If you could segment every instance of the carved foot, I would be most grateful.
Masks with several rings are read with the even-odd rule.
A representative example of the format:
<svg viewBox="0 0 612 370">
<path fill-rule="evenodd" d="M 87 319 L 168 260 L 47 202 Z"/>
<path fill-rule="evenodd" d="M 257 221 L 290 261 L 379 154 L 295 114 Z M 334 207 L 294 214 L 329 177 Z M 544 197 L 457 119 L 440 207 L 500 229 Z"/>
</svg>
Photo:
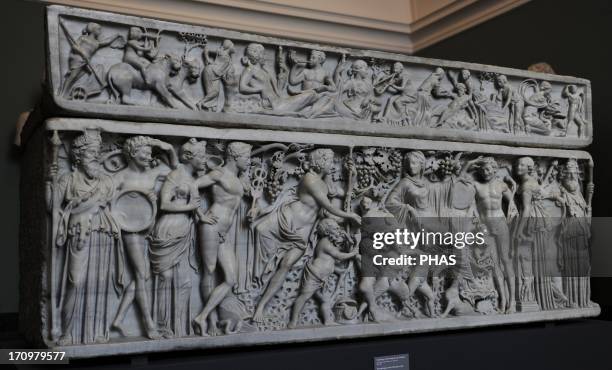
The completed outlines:
<svg viewBox="0 0 612 370">
<path fill-rule="evenodd" d="M 390 322 L 397 321 L 396 318 L 389 314 L 378 308 L 374 309 L 371 306 L 369 311 L 372 318 L 374 322 L 382 323 L 383 322 Z"/>
<path fill-rule="evenodd" d="M 97 344 L 101 344 L 106 343 L 109 341 L 108 338 L 101 336 L 97 336 L 99 337 L 96 337 L 94 342 Z"/>
<path fill-rule="evenodd" d="M 162 336 L 157 329 L 151 328 L 153 329 L 148 329 L 146 335 L 149 339 L 155 340 L 163 338 L 162 337 Z"/>
<path fill-rule="evenodd" d="M 166 328 L 160 330 L 160 334 L 163 338 L 167 339 L 172 338 L 174 337 L 174 333 L 170 329 Z"/>
<path fill-rule="evenodd" d="M 452 299 L 454 300 L 449 300 L 449 301 L 445 310 L 440 316 L 440 318 L 444 318 L 448 316 L 460 303 L 460 301 L 458 300 Z"/>
<path fill-rule="evenodd" d="M 254 314 L 252 318 L 252 319 L 254 322 L 263 323 L 265 318 L 265 316 L 263 312 L 263 309 L 259 309 L 259 307 Z"/>
<path fill-rule="evenodd" d="M 514 302 L 510 302 L 508 306 L 505 311 L 506 314 L 511 314 L 516 312 L 516 303 Z"/>
<path fill-rule="evenodd" d="M 197 318 L 193 320 L 192 325 L 194 331 L 197 335 L 204 336 L 210 336 L 207 332 L 207 326 L 206 320 L 198 320 L 198 318 Z"/>
<path fill-rule="evenodd" d="M 121 336 L 126 337 L 134 336 L 134 334 L 130 332 L 121 325 L 122 324 L 113 323 L 111 327 L 111 329 L 117 331 Z"/>
<path fill-rule="evenodd" d="M 297 326 L 297 322 L 292 321 L 288 323 L 287 328 L 291 329 L 295 329 Z"/>
<path fill-rule="evenodd" d="M 342 325 L 334 321 L 327 321 L 329 322 L 324 322 L 324 326 L 340 326 Z"/>
<path fill-rule="evenodd" d="M 57 345 L 61 346 L 65 346 L 73 344 L 73 340 L 72 336 L 67 334 L 68 335 L 65 335 L 61 336 L 57 342 Z"/>
<path fill-rule="evenodd" d="M 218 336 L 223 334 L 223 332 L 216 324 L 210 324 L 208 330 L 208 334 L 211 336 Z"/>
</svg>

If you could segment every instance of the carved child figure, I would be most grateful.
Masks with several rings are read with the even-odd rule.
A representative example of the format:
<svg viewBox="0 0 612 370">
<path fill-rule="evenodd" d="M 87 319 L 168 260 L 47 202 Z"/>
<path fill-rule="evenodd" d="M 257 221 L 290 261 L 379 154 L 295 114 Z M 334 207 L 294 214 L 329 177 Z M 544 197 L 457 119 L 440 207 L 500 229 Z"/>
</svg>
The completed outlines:
<svg viewBox="0 0 612 370">
<path fill-rule="evenodd" d="M 158 52 L 156 42 L 150 42 L 148 39 L 154 36 L 147 33 L 138 27 L 130 27 L 128 35 L 128 40 L 126 44 L 123 58 L 123 62 L 129 64 L 141 73 L 143 80 L 146 80 L 145 69 L 149 66 L 156 56 Z"/>
<path fill-rule="evenodd" d="M 326 281 L 335 271 L 336 262 L 346 260 L 355 256 L 358 252 L 358 249 L 355 245 L 349 253 L 339 251 L 347 241 L 347 236 L 334 219 L 326 218 L 319 222 L 317 228 L 317 232 L 320 238 L 316 246 L 314 259 L 307 263 L 304 272 L 300 288 L 300 294 L 294 302 L 291 320 L 288 325 L 289 328 L 295 328 L 298 322 L 299 316 L 306 302 L 324 285 Z M 331 325 L 335 324 L 333 316 L 331 312 L 331 307 L 323 307 L 324 303 L 331 304 L 323 301 L 322 308 L 323 321 L 324 325 Z"/>
<path fill-rule="evenodd" d="M 274 210 L 255 221 L 255 276 L 257 283 L 265 287 L 263 294 L 257 305 L 253 319 L 255 321 L 263 321 L 266 304 L 270 301 L 282 286 L 291 268 L 304 254 L 308 245 L 310 233 L 321 209 L 325 210 L 333 215 L 360 223 L 362 219 L 356 213 L 346 212 L 333 206 L 328 198 L 329 192 L 328 186 L 323 179 L 333 166 L 334 152 L 330 149 L 320 148 L 313 150 L 310 154 L 310 169 L 302 178 L 298 185 L 294 196 L 288 197 Z"/>
</svg>

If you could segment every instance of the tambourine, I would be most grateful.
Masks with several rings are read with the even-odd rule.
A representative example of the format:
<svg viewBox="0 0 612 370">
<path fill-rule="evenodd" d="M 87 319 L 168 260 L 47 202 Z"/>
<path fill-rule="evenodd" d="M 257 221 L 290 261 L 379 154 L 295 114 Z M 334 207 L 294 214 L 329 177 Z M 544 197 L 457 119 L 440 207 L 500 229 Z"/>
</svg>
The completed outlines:
<svg viewBox="0 0 612 370">
<path fill-rule="evenodd" d="M 140 232 L 148 229 L 154 224 L 157 212 L 157 205 L 155 201 L 150 198 L 148 193 L 144 191 L 136 189 L 127 189 L 120 192 L 111 205 L 111 212 L 115 220 L 123 231 L 130 232 Z"/>
<path fill-rule="evenodd" d="M 209 170 L 212 170 L 223 166 L 224 164 L 224 159 L 220 156 L 212 155 L 208 155 L 206 161 L 206 165 Z"/>
<path fill-rule="evenodd" d="M 107 171 L 111 173 L 115 173 L 127 167 L 127 162 L 121 150 L 119 149 L 111 152 L 107 154 L 102 158 L 102 162 L 104 167 Z"/>
</svg>

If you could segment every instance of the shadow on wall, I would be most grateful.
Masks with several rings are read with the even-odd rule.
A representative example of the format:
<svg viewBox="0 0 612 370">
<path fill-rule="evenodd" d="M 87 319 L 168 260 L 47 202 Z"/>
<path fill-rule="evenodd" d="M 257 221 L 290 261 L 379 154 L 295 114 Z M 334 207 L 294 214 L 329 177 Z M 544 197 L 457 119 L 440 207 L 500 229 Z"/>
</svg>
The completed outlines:
<svg viewBox="0 0 612 370">
<path fill-rule="evenodd" d="M 0 24 L 0 43 L 5 51 L 4 56 L 1 61 L 2 81 L 3 87 L 0 91 L 2 126 L 0 130 L 0 174 L 2 178 L 0 185 L 0 204 L 2 208 L 0 215 L 0 233 L 3 237 L 3 244 L 0 262 L 0 281 L 2 281 L 2 298 L 0 302 L 0 313 L 16 312 L 18 308 L 18 236 L 19 214 L 19 149 L 14 145 L 15 135 L 15 124 L 21 112 L 32 109 L 37 101 L 41 90 L 41 83 L 44 67 L 44 8 L 41 4 L 19 0 L 4 0 L 2 4 L 2 20 Z"/>
</svg>

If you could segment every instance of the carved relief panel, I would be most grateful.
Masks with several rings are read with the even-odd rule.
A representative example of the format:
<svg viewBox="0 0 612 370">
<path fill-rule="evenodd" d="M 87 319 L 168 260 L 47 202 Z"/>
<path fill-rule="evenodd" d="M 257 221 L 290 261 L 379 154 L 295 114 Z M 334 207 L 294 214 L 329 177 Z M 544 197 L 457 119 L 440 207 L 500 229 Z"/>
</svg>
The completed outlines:
<svg viewBox="0 0 612 370">
<path fill-rule="evenodd" d="M 426 59 L 379 52 L 309 44 L 234 32 L 84 10 L 53 6 L 48 11 L 49 91 L 56 110 L 74 115 L 231 127 L 262 128 L 401 137 L 411 137 L 495 143 L 518 143 L 529 146 L 554 147 L 581 147 L 589 144 L 592 137 L 590 82 L 586 80 L 475 64 Z"/>
<path fill-rule="evenodd" d="M 23 219 L 22 230 L 45 241 L 41 244 L 22 237 L 22 269 L 41 264 L 44 269 L 33 272 L 26 298 L 40 300 L 40 306 L 22 314 L 29 318 L 42 317 L 42 327 L 33 322 L 27 335 L 49 347 L 60 348 L 79 358 L 100 355 L 377 335 L 598 315 L 599 307 L 590 300 L 588 241 L 591 211 L 593 165 L 588 153 L 576 151 L 516 148 L 487 145 L 326 134 L 237 129 L 224 130 L 189 126 L 79 119 L 52 119 L 28 142 L 30 160 L 46 166 L 24 167 L 24 177 L 46 185 L 33 188 L 23 202 L 29 216 Z M 425 270 L 406 265 L 377 276 L 364 272 L 363 261 L 373 257 L 363 243 L 378 229 L 373 219 L 391 219 L 397 227 L 427 230 L 485 232 L 487 242 L 477 248 L 457 248 L 457 265 Z M 561 261 L 552 272 L 549 260 Z"/>
</svg>

